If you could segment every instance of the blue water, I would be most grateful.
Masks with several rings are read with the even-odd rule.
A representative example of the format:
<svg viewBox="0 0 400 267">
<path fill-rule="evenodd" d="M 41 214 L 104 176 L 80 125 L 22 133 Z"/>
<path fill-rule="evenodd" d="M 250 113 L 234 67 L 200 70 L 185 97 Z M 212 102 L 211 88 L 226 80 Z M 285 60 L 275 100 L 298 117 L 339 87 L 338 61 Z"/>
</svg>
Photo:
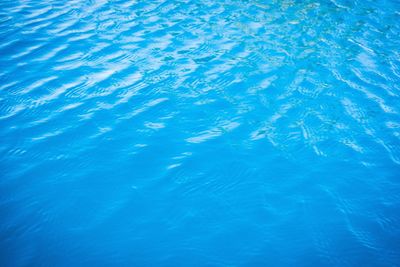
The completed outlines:
<svg viewBox="0 0 400 267">
<path fill-rule="evenodd" d="M 168 1 L 88 0 L 1 0 L 0 9 L 0 266 L 210 266 L 230 266 L 400 266 L 400 2 L 393 0 L 333 0 L 329 1 L 305 0 L 172 0 Z"/>
</svg>

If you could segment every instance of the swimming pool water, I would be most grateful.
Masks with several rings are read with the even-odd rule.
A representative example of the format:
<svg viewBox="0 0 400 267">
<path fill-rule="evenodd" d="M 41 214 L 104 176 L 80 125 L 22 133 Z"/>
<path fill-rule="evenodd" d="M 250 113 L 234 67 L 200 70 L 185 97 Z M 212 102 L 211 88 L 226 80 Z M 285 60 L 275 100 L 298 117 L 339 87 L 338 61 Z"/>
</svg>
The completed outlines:
<svg viewBox="0 0 400 267">
<path fill-rule="evenodd" d="M 331 266 L 400 266 L 400 2 L 393 0 L 360 1 L 334 0 L 327 1 L 305 0 L 178 0 L 145 1 L 81 0 L 1 0 L 0 8 L 0 266 Z"/>
</svg>

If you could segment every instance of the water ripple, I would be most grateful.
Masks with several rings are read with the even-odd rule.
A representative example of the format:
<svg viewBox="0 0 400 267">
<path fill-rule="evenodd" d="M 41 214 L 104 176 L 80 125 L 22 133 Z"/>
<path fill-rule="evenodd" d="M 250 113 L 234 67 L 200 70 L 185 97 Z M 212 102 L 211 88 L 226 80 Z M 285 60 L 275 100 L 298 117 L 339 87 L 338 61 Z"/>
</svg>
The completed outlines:
<svg viewBox="0 0 400 267">
<path fill-rule="evenodd" d="M 400 4 L 395 0 L 363 1 L 293 1 L 185 0 L 129 1 L 125 0 L 17 1 L 0 1 L 0 217 L 0 266 L 89 265 L 179 266 L 183 264 L 193 266 L 398 266 L 400 262 L 399 240 L 400 164 Z"/>
</svg>

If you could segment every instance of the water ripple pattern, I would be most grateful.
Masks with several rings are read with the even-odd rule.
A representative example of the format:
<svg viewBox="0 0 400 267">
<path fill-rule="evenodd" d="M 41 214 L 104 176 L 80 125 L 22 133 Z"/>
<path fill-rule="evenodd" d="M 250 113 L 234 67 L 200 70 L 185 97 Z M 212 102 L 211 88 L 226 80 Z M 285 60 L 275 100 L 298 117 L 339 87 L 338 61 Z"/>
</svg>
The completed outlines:
<svg viewBox="0 0 400 267">
<path fill-rule="evenodd" d="M 303 0 L 68 0 L 1 0 L 0 6 L 0 266 L 171 266 L 248 266 L 400 266 L 400 2 L 396 0 Z"/>
</svg>

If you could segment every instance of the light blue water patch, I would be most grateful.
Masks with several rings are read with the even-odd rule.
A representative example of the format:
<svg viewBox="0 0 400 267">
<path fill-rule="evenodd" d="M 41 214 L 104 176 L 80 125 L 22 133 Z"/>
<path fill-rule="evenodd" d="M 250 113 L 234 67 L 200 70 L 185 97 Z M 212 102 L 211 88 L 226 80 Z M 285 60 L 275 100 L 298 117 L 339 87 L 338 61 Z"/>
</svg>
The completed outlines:
<svg viewBox="0 0 400 267">
<path fill-rule="evenodd" d="M 0 266 L 249 266 L 400 266 L 400 2 L 393 0 L 362 1 L 228 0 L 133 1 L 125 0 L 47 0 L 1 0 L 0 5 Z"/>
</svg>

